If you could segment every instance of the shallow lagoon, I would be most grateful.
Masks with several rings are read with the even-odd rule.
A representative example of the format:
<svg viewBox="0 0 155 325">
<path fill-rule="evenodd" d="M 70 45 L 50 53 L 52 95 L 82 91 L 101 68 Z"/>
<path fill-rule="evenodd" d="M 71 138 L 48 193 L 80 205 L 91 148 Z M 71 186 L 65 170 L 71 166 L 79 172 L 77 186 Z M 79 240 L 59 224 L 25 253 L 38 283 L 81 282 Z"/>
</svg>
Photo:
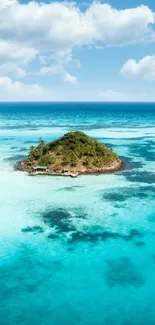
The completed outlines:
<svg viewBox="0 0 155 325">
<path fill-rule="evenodd" d="M 1 109 L 0 132 L 0 253 L 0 317 L 2 325 L 31 325 L 35 323 L 47 325 L 72 325 L 76 324 L 101 325 L 151 325 L 155 324 L 155 313 L 154 309 L 155 295 L 154 273 L 155 269 L 155 202 L 154 198 L 155 178 L 155 166 L 154 162 L 155 148 L 155 106 L 141 107 L 137 105 L 129 107 L 123 105 L 119 108 L 114 105 L 107 108 L 99 106 L 89 107 L 85 104 L 74 108 L 74 115 L 64 103 L 61 107 L 39 104 L 39 107 L 24 104 L 20 109 L 18 105 L 5 104 Z M 120 155 L 126 159 L 127 169 L 114 174 L 94 176 L 82 176 L 76 179 L 57 177 L 31 177 L 24 173 L 14 171 L 13 166 L 21 155 L 25 155 L 30 145 L 37 143 L 40 134 L 45 140 L 54 139 L 75 128 L 79 128 L 113 148 Z"/>
</svg>

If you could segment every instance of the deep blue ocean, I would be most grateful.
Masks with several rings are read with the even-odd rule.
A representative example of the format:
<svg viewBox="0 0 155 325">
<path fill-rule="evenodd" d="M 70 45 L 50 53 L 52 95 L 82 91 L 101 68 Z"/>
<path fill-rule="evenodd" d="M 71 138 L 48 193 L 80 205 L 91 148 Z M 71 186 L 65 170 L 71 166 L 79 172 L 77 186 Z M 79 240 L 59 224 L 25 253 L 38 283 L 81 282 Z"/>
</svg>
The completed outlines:
<svg viewBox="0 0 155 325">
<path fill-rule="evenodd" d="M 155 325 L 155 320 L 155 138 L 155 104 L 91 103 L 0 103 L 0 110 L 0 325 L 146 325 Z M 30 145 L 37 145 L 40 136 L 46 141 L 50 141 L 59 137 L 72 130 L 80 130 L 102 142 L 115 151 L 126 162 L 126 168 L 114 174 L 82 176 L 75 179 L 59 177 L 30 176 L 14 169 L 15 164 L 26 157 Z"/>
</svg>

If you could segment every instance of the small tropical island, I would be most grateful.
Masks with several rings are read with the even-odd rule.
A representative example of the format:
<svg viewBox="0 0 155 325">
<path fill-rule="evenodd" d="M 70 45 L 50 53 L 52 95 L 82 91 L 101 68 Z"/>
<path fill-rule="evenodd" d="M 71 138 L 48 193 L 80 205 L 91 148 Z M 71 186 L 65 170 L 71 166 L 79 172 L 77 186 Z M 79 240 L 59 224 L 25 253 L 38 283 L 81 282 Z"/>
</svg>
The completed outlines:
<svg viewBox="0 0 155 325">
<path fill-rule="evenodd" d="M 31 145 L 27 159 L 19 163 L 17 168 L 18 170 L 27 171 L 31 175 L 51 175 L 68 176 L 75 177 L 79 175 L 86 174 L 94 174 L 101 173 L 114 172 L 118 170 L 122 167 L 123 163 L 116 153 L 109 149 L 103 144 L 90 137 L 84 133 L 79 131 L 74 131 L 66 134 L 62 137 L 57 140 L 47 143 L 45 143 L 40 137 L 39 145 L 35 147 Z"/>
</svg>

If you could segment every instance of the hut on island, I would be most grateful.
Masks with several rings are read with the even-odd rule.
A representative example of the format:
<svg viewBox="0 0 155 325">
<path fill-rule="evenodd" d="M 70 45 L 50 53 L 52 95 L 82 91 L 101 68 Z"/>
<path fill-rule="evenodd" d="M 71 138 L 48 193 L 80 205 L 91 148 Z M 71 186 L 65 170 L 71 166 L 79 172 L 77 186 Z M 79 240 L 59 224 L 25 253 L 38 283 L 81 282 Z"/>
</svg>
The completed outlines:
<svg viewBox="0 0 155 325">
<path fill-rule="evenodd" d="M 61 171 L 64 173 L 68 173 L 69 171 L 69 169 L 65 168 Z"/>
<path fill-rule="evenodd" d="M 39 172 L 40 171 L 48 171 L 48 167 L 46 166 L 35 166 L 34 168 L 33 166 L 33 171 Z"/>
</svg>

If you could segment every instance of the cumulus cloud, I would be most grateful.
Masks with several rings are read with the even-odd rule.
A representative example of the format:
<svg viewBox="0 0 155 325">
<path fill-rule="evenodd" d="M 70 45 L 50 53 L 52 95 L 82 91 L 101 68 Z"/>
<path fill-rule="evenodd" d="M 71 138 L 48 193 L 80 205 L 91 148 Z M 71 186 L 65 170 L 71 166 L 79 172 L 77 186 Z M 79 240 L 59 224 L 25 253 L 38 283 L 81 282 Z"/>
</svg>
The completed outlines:
<svg viewBox="0 0 155 325">
<path fill-rule="evenodd" d="M 118 10 L 114 8 L 107 4 L 96 3 L 94 2 L 88 9 L 85 14 L 86 20 L 90 22 L 94 28 L 94 39 L 101 42 L 106 45 L 126 44 L 134 42 L 139 41 L 147 36 L 150 31 L 151 33 L 150 25 L 154 23 L 154 13 L 146 6 L 140 6 L 136 8 L 122 10 Z"/>
<path fill-rule="evenodd" d="M 17 68 L 17 69 L 16 73 L 19 78 L 21 78 L 25 76 L 26 76 L 26 74 L 25 70 L 21 69 L 22 68 Z"/>
<path fill-rule="evenodd" d="M 46 101 L 53 100 L 54 98 L 54 94 L 49 90 L 45 89 L 37 84 L 30 85 L 26 85 L 20 82 L 14 81 L 10 78 L 6 77 L 0 77 L 0 101 Z"/>
<path fill-rule="evenodd" d="M 73 59 L 71 49 L 67 49 L 65 50 L 61 50 L 54 52 L 53 52 L 48 56 L 44 56 L 40 57 L 40 61 L 42 64 L 43 65 L 37 73 L 39 75 L 44 76 L 48 75 L 49 76 L 57 74 L 60 74 L 63 78 L 64 81 L 68 81 L 75 84 L 76 78 L 77 77 L 71 78 L 68 77 L 71 76 L 68 72 L 66 72 L 67 69 L 69 64 L 70 64 L 75 67 L 80 67 L 78 60 Z"/>
<path fill-rule="evenodd" d="M 90 3 L 83 12 L 77 4 L 70 2 L 44 2 L 30 1 L 24 5 L 18 0 L 0 0 L 0 100 L 5 100 L 5 98 L 12 100 L 52 100 L 52 94 L 37 84 L 28 86 L 20 82 L 12 81 L 14 76 L 21 78 L 28 74 L 29 76 L 33 74 L 42 76 L 59 74 L 63 81 L 72 84 L 77 84 L 77 77 L 69 73 L 70 66 L 78 67 L 80 64 L 77 59 L 73 57 L 73 49 L 79 46 L 89 46 L 97 49 L 103 49 L 107 46 L 114 46 L 130 44 L 137 42 L 154 40 L 154 30 L 155 16 L 153 11 L 149 7 L 144 5 L 129 9 L 119 10 L 106 3 L 94 2 Z M 102 93 L 102 100 L 114 100 L 126 100 L 126 94 L 124 94 L 110 90 Z M 36 63 L 31 72 L 31 62 L 36 59 Z"/>
<path fill-rule="evenodd" d="M 154 35 L 152 27 L 155 21 L 154 14 L 148 7 L 143 5 L 136 8 L 122 10 L 118 10 L 106 3 L 92 2 L 84 12 L 74 3 L 61 2 L 41 3 L 34 1 L 22 5 L 18 0 L 0 0 L 0 40 L 3 49 L 2 58 L 0 56 L 0 65 L 2 62 L 2 69 L 8 71 L 15 68 L 15 65 L 21 68 L 36 57 L 36 55 L 40 56 L 40 63 L 50 66 L 52 61 L 58 60 L 63 64 L 69 64 L 72 60 L 72 49 L 77 46 L 88 45 L 100 47 L 105 46 L 119 45 L 143 41 L 147 39 L 151 39 Z"/>
<path fill-rule="evenodd" d="M 38 73 L 37 74 L 41 76 L 46 76 L 46 75 L 50 76 L 52 75 L 59 74 L 60 72 L 60 75 L 62 71 L 60 67 L 56 65 L 52 65 L 54 66 L 46 66 L 42 67 Z"/>
<path fill-rule="evenodd" d="M 66 82 L 73 84 L 76 84 L 77 82 L 77 77 L 72 75 L 68 73 L 65 73 L 63 76 L 63 80 Z"/>
<path fill-rule="evenodd" d="M 150 30 L 151 24 L 154 24 L 154 14 L 148 7 L 143 5 L 136 8 L 122 10 L 118 10 L 105 3 L 101 4 L 96 2 L 92 3 L 85 12 L 81 12 L 78 6 L 72 3 L 66 3 L 52 2 L 48 4 L 32 1 L 27 4 L 21 4 L 16 0 L 3 0 L 0 13 L 1 21 L 0 25 L 1 37 L 4 37 L 8 36 L 12 40 L 16 38 L 21 43 L 26 42 L 30 47 L 32 46 L 40 50 L 61 49 L 80 44 L 85 44 L 97 41 L 103 42 L 107 45 L 119 44 L 131 42 L 139 40 L 145 37 L 151 29 Z"/>
<path fill-rule="evenodd" d="M 127 77 L 133 77 L 146 80 L 155 80 L 155 55 L 153 56 L 147 56 L 143 58 L 138 62 L 135 61 L 137 60 L 132 59 L 127 61 L 123 66 L 121 70 L 121 74 Z"/>
<path fill-rule="evenodd" d="M 19 72 L 17 71 L 19 67 L 24 67 L 32 60 L 36 57 L 37 51 L 33 48 L 27 47 L 23 45 L 21 46 L 17 42 L 17 44 L 12 41 L 0 39 L 0 75 L 5 74 L 11 72 Z M 1 39 L 1 34 L 0 37 Z"/>
</svg>

